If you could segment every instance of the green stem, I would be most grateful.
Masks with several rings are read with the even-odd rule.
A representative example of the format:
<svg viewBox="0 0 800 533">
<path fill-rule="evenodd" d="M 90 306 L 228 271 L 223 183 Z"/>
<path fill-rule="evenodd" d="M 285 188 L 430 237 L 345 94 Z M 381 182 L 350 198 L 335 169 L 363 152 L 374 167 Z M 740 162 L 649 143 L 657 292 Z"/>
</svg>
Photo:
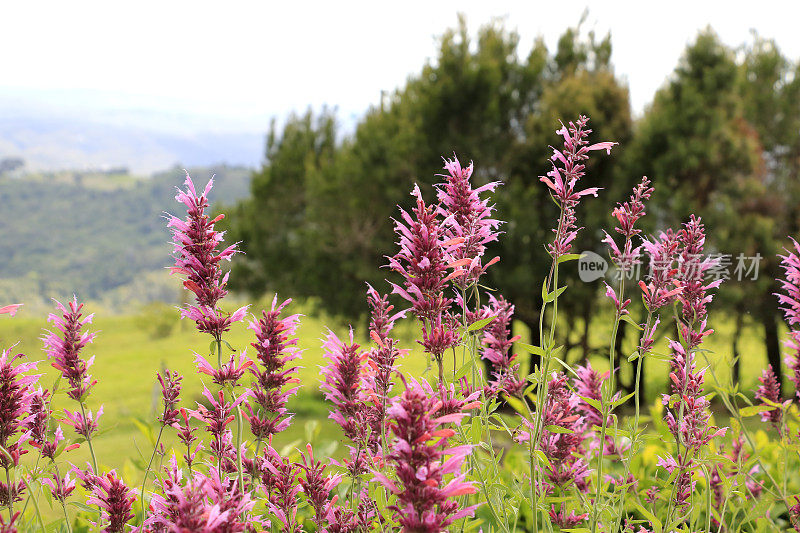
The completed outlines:
<svg viewBox="0 0 800 533">
<path fill-rule="evenodd" d="M 72 530 L 67 511 L 65 502 L 63 498 L 58 498 L 61 504 L 66 526 L 68 533 L 72 533 Z M 57 478 L 57 484 L 60 485 L 62 480 L 59 469 L 57 464 L 53 459 L 53 465 L 55 469 L 55 473 Z"/>
<path fill-rule="evenodd" d="M 94 470 L 94 475 L 99 476 L 100 474 L 98 469 L 96 456 L 94 451 L 91 436 L 91 432 L 87 429 L 86 440 L 89 447 L 92 462 L 92 466 Z M 83 400 L 79 400 L 79 403 L 84 422 L 87 423 L 86 414 L 85 408 Z"/>
<path fill-rule="evenodd" d="M 607 381 L 608 385 L 601 390 L 601 412 L 602 416 L 601 433 L 599 444 L 597 484 L 595 490 L 595 500 L 592 509 L 592 533 L 596 533 L 597 529 L 597 514 L 601 505 L 601 489 L 603 482 L 603 466 L 607 424 L 611 411 L 611 404 L 613 400 L 616 387 L 615 370 L 615 358 L 616 340 L 622 315 L 622 310 L 616 310 L 614 323 L 609 348 L 609 377 Z M 619 286 L 619 291 L 617 296 L 620 302 L 624 302 L 625 275 L 625 271 L 621 270 L 621 276 Z M 625 248 L 627 250 L 627 240 Z"/>
<path fill-rule="evenodd" d="M 8 504 L 9 520 L 9 524 L 13 519 L 13 504 L 14 498 L 12 494 L 12 484 L 11 484 L 9 468 L 6 465 L 5 469 L 6 479 L 6 485 L 8 492 L 8 497 L 9 501 Z"/>
<path fill-rule="evenodd" d="M 34 508 L 42 531 L 46 531 L 46 529 L 38 502 L 38 498 L 34 497 L 34 489 L 25 477 L 23 477 L 23 481 L 26 485 L 28 489 L 28 492 L 34 504 Z M 38 485 L 37 489 L 41 487 Z"/>
<path fill-rule="evenodd" d="M 245 493 L 244 486 L 243 466 L 241 446 L 243 427 L 241 406 L 237 405 L 236 409 L 237 413 L 237 457 L 238 479 L 240 490 L 243 495 Z"/>
<path fill-rule="evenodd" d="M 146 512 L 145 499 L 144 494 L 148 476 L 154 459 L 160 442 L 162 437 L 163 431 L 165 427 L 163 423 L 160 428 L 154 448 L 145 471 L 141 489 L 140 494 L 142 514 L 142 523 L 143 525 L 146 518 Z"/>
</svg>

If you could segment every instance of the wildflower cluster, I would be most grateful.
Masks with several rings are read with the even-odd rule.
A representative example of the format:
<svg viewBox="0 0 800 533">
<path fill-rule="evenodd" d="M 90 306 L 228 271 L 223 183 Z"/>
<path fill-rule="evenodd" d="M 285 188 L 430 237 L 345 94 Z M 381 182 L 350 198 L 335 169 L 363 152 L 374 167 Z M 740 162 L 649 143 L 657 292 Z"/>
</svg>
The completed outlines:
<svg viewBox="0 0 800 533">
<path fill-rule="evenodd" d="M 319 387 L 347 447 L 317 440 L 319 427 L 311 421 L 304 429 L 312 442 L 285 446 L 294 417 L 293 396 L 307 401 L 298 373 L 302 352 L 297 334 L 302 315 L 290 312 L 292 301 L 275 298 L 249 322 L 250 345 L 240 350 L 225 337 L 234 322 L 245 320 L 247 305 L 230 314 L 222 310 L 228 279 L 220 264 L 237 254 L 237 244 L 227 246 L 208 213 L 213 180 L 199 193 L 189 176 L 175 198 L 186 208 L 185 218 L 169 217 L 175 267 L 195 301 L 180 310 L 211 338 L 209 353 L 194 353 L 195 380 L 165 368 L 156 374 L 158 401 L 148 430 L 153 446 L 139 486 L 99 462 L 95 452 L 103 407 L 89 411 L 87 402 L 98 383 L 89 372 L 95 359 L 82 356 L 96 334 L 85 330 L 92 320 L 75 297 L 47 318 L 55 330 L 44 335 L 45 352 L 65 383 L 66 409 L 60 410 L 57 385 L 50 391 L 39 385 L 36 364 L 9 350 L 0 351 L 0 456 L 6 480 L 0 479 L 0 531 L 47 529 L 41 514 L 42 493 L 63 513 L 63 527 L 120 532 L 136 532 L 439 533 L 450 531 L 617 531 L 625 533 L 664 531 L 727 531 L 800 530 L 800 485 L 795 476 L 800 435 L 796 405 L 782 397 L 776 368 L 766 367 L 751 397 L 719 380 L 702 343 L 714 331 L 708 327 L 708 308 L 719 281 L 706 282 L 715 260 L 703 257 L 706 234 L 701 220 L 693 215 L 678 232 L 667 229 L 644 239 L 638 226 L 654 189 L 645 177 L 612 212 L 622 244 L 606 232 L 604 241 L 618 269 L 631 269 L 642 246 L 650 253 L 654 268 L 640 286 L 643 306 L 637 308 L 623 286 L 605 289 L 614 306 L 607 368 L 587 346 L 583 362 L 559 344 L 559 268 L 566 268 L 579 227 L 576 209 L 583 196 L 599 194 L 599 188 L 580 189 L 590 151 L 611 150 L 615 142 L 589 143 L 588 118 L 583 116 L 556 131 L 565 142 L 549 159 L 552 169 L 541 179 L 560 209 L 554 240 L 547 247 L 553 265 L 544 283 L 537 345 L 524 343 L 516 332 L 514 303 L 483 286 L 483 274 L 497 261 L 488 248 L 502 235 L 489 196 L 500 182 L 473 185 L 474 167 L 446 158 L 434 203 L 427 203 L 418 185 L 412 191 L 414 206 L 393 222 L 399 250 L 387 260 L 397 282 L 388 284 L 407 308 L 395 309 L 392 297 L 367 284 L 368 327 L 324 334 Z M 790 331 L 787 365 L 800 389 L 800 247 L 781 257 L 785 275 L 779 297 Z M 640 418 L 641 374 L 645 362 L 658 359 L 668 368 L 668 391 Z M 438 376 L 411 374 L 414 340 L 437 365 Z M 721 403 L 731 411 L 731 428 L 717 428 L 712 415 L 709 378 Z M 65 465 L 61 455 L 86 443 L 91 460 L 83 466 Z M 419 337 L 411 340 L 397 323 L 410 315 L 420 323 Z M 617 386 L 626 355 L 632 371 L 629 391 Z M 757 415 L 768 432 L 753 434 L 744 417 Z M 674 321 L 676 330 L 660 345 L 659 328 Z M 196 398 L 181 398 L 188 385 L 203 390 Z M 625 337 L 622 320 L 634 326 L 636 338 Z M 14 315 L 20 304 L 0 307 L 0 315 Z M 516 355 L 523 350 L 533 355 L 530 365 Z M 162 440 L 173 431 L 174 450 Z M 74 434 L 66 437 L 62 426 L 72 426 Z M 622 416 L 630 401 L 632 416 Z M 781 455 L 781 464 L 766 459 Z"/>
</svg>

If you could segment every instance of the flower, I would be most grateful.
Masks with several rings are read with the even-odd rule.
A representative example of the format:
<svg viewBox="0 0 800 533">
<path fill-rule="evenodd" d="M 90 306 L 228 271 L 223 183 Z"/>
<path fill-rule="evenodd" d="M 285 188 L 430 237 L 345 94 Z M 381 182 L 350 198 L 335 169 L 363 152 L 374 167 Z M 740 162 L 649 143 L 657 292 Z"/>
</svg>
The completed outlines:
<svg viewBox="0 0 800 533">
<path fill-rule="evenodd" d="M 175 408 L 179 401 L 182 377 L 178 372 L 170 372 L 167 368 L 161 373 L 157 373 L 157 377 L 162 389 L 162 401 L 164 408 L 159 420 L 164 426 L 172 426 L 178 422 L 178 410 Z"/>
<path fill-rule="evenodd" d="M 214 383 L 222 387 L 229 385 L 236 387 L 240 379 L 244 374 L 247 369 L 253 365 L 253 361 L 247 358 L 246 350 L 243 350 L 236 359 L 235 353 L 231 353 L 228 362 L 224 363 L 218 368 L 213 367 L 205 358 L 198 354 L 195 354 L 195 362 L 199 373 L 203 373 L 212 377 Z"/>
<path fill-rule="evenodd" d="M 76 485 L 75 480 L 70 477 L 70 473 L 68 471 L 63 479 L 58 476 L 54 475 L 51 477 L 42 478 L 42 484 L 48 487 L 53 497 L 63 502 L 69 497 L 74 490 Z"/>
<path fill-rule="evenodd" d="M 708 422 L 710 418 L 709 399 L 703 394 L 704 376 L 705 370 L 697 370 L 695 363 L 693 350 L 688 351 L 678 342 L 670 341 L 669 345 L 672 353 L 670 380 L 670 395 L 663 395 L 662 402 L 668 409 L 664 416 L 668 427 L 678 442 L 682 443 L 678 450 L 677 459 L 670 457 L 669 462 L 661 464 L 670 471 L 676 468 L 679 470 L 675 481 L 676 485 L 673 501 L 676 508 L 683 509 L 687 507 L 695 485 L 693 473 L 697 466 L 694 458 L 701 448 L 706 445 L 715 437 L 725 435 L 726 428 L 709 427 Z M 673 406 L 673 399 L 678 400 Z"/>
<path fill-rule="evenodd" d="M 471 450 L 471 446 L 448 447 L 448 442 L 455 432 L 444 425 L 459 423 L 466 413 L 462 412 L 442 414 L 442 401 L 427 392 L 423 385 L 413 380 L 405 382 L 406 389 L 393 403 L 388 412 L 392 431 L 396 439 L 388 456 L 388 460 L 392 465 L 398 481 L 394 481 L 381 472 L 373 471 L 374 479 L 397 496 L 397 504 L 389 507 L 395 514 L 395 519 L 405 531 L 436 533 L 442 532 L 457 519 L 474 516 L 475 506 L 460 508 L 456 497 L 465 494 L 475 494 L 476 488 L 470 483 L 465 481 L 465 475 L 460 471 L 464 460 Z M 446 481 L 445 476 L 451 476 L 451 480 Z"/>
<path fill-rule="evenodd" d="M 437 197 L 440 203 L 439 211 L 443 218 L 447 219 L 451 217 L 453 223 L 448 226 L 445 233 L 448 239 L 461 239 L 450 254 L 451 262 L 463 262 L 463 266 L 458 268 L 453 279 L 457 285 L 463 288 L 475 283 L 490 265 L 498 261 L 498 256 L 492 259 L 483 266 L 482 261 L 486 244 L 497 240 L 499 233 L 497 229 L 502 222 L 491 218 L 494 207 L 490 206 L 487 199 L 481 199 L 480 194 L 486 191 L 494 191 L 501 182 L 491 182 L 473 190 L 470 180 L 473 170 L 473 163 L 464 169 L 455 155 L 452 160 L 446 158 L 444 167 L 447 172 L 444 183 L 437 185 Z"/>
<path fill-rule="evenodd" d="M 1 307 L 0 308 L 0 314 L 8 314 L 12 317 L 15 316 L 15 315 L 18 310 L 23 304 L 11 304 Z"/>
<path fill-rule="evenodd" d="M 39 375 L 24 375 L 25 372 L 36 369 L 36 363 L 30 362 L 17 362 L 24 354 L 11 355 L 10 350 L 3 350 L 0 354 L 0 444 L 5 452 L 0 455 L 0 466 L 8 470 L 19 465 L 20 457 L 28 452 L 23 448 L 23 443 L 31 437 L 32 432 L 28 427 L 35 417 L 30 414 L 35 394 L 32 384 L 38 381 Z M 4 499 L 9 500 L 7 494 Z"/>
<path fill-rule="evenodd" d="M 386 412 L 389 402 L 389 394 L 394 384 L 393 377 L 397 369 L 396 362 L 398 358 L 407 354 L 409 350 L 402 350 L 397 347 L 397 341 L 389 336 L 396 319 L 405 316 L 405 311 L 392 314 L 393 306 L 388 303 L 388 297 L 384 295 L 379 295 L 375 289 L 368 285 L 367 298 L 371 311 L 369 328 L 371 338 L 377 345 L 369 350 L 366 362 L 366 372 L 363 383 L 364 393 L 372 400 L 367 404 L 372 412 L 367 416 L 371 425 L 369 443 L 371 453 L 377 454 L 381 447 L 381 439 L 387 431 L 385 424 Z"/>
<path fill-rule="evenodd" d="M 244 318 L 247 307 L 242 307 L 232 314 L 226 314 L 217 307 L 218 303 L 227 293 L 226 287 L 228 274 L 223 275 L 219 264 L 223 259 L 228 261 L 238 252 L 236 243 L 222 250 L 218 248 L 223 239 L 223 233 L 215 230 L 214 225 L 225 216 L 223 214 L 211 219 L 204 212 L 209 206 L 208 195 L 213 185 L 213 178 L 209 180 L 202 194 L 198 196 L 194 185 L 187 172 L 184 191 L 179 189 L 175 199 L 187 206 L 187 216 L 185 221 L 170 215 L 167 226 L 171 228 L 174 246 L 175 266 L 171 268 L 171 273 L 178 273 L 185 276 L 184 287 L 193 292 L 196 299 L 196 305 L 187 305 L 182 311 L 182 317 L 196 321 L 198 330 L 209 333 L 219 342 L 223 333 L 229 330 L 231 324 Z"/>
<path fill-rule="evenodd" d="M 562 529 L 566 529 L 575 528 L 577 525 L 588 517 L 588 513 L 577 515 L 573 509 L 568 515 L 563 502 L 557 512 L 555 506 L 551 504 L 551 508 L 549 512 L 550 518 L 554 525 L 555 525 Z"/>
<path fill-rule="evenodd" d="M 755 394 L 755 399 L 761 401 L 762 405 L 770 409 L 761 413 L 761 418 L 762 422 L 769 422 L 777 430 L 779 434 L 783 433 L 782 423 L 783 419 L 783 407 L 781 404 L 781 395 L 780 386 L 776 375 L 771 365 L 769 365 L 763 371 L 762 375 L 759 379 L 760 384 Z"/>
<path fill-rule="evenodd" d="M 412 194 L 416 199 L 416 206 L 412 211 L 414 217 L 401 208 L 401 221 L 395 221 L 395 232 L 398 236 L 400 249 L 394 256 L 388 257 L 389 267 L 402 275 L 404 279 L 404 288 L 392 283 L 393 291 L 412 304 L 413 313 L 422 320 L 430 320 L 441 314 L 451 302 L 443 296 L 443 290 L 449 278 L 457 274 L 447 275 L 448 265 L 448 259 L 456 251 L 456 247 L 463 242 L 463 237 L 447 239 L 448 226 L 453 219 L 440 220 L 436 208 L 425 204 L 419 187 L 415 185 Z M 467 264 L 469 260 L 464 260 L 459 266 Z"/>
<path fill-rule="evenodd" d="M 171 425 L 177 430 L 177 435 L 182 445 L 186 448 L 186 452 L 183 454 L 183 458 L 186 463 L 188 468 L 191 470 L 194 463 L 197 452 L 204 447 L 199 443 L 193 450 L 192 445 L 198 439 L 194 434 L 197 428 L 190 425 L 189 418 L 189 413 L 185 408 L 181 408 L 179 412 L 182 418 Z"/>
<path fill-rule="evenodd" d="M 640 280 L 639 285 L 642 291 L 645 305 L 651 313 L 658 309 L 671 303 L 682 289 L 677 278 L 678 269 L 674 266 L 677 259 L 678 245 L 677 236 L 670 228 L 652 240 L 644 239 L 642 245 L 650 256 L 650 264 L 649 283 Z"/>
<path fill-rule="evenodd" d="M 334 409 L 329 413 L 329 418 L 335 421 L 343 430 L 346 436 L 358 444 L 366 445 L 369 427 L 365 420 L 365 413 L 362 408 L 364 401 L 364 378 L 366 371 L 366 361 L 368 356 L 353 339 L 353 331 L 351 327 L 349 334 L 349 343 L 342 342 L 330 329 L 323 345 L 324 357 L 330 362 L 320 371 L 324 379 L 320 387 L 325 394 L 325 399 L 334 404 Z"/>
<path fill-rule="evenodd" d="M 127 487 L 113 469 L 104 476 L 97 476 L 90 496 L 87 501 L 87 505 L 97 505 L 101 509 L 102 515 L 101 521 L 105 524 L 104 532 L 109 533 L 123 532 L 125 526 L 134 516 L 132 509 L 133 503 L 136 499 L 135 491 Z"/>
<path fill-rule="evenodd" d="M 76 297 L 68 303 L 68 307 L 55 300 L 56 306 L 61 315 L 49 313 L 47 320 L 61 331 L 61 335 L 48 331 L 43 338 L 44 345 L 48 356 L 52 361 L 52 366 L 57 369 L 68 382 L 70 389 L 67 393 L 70 398 L 80 402 L 84 401 L 89 394 L 93 386 L 97 383 L 88 372 L 94 361 L 94 356 L 85 361 L 80 357 L 80 353 L 85 346 L 94 340 L 96 333 L 82 332 L 84 326 L 92 322 L 93 314 L 83 317 L 81 311 L 84 304 L 78 304 Z"/>
<path fill-rule="evenodd" d="M 629 271 L 638 261 L 640 245 L 633 249 L 632 238 L 642 232 L 634 226 L 638 220 L 645 215 L 644 201 L 649 199 L 654 190 L 650 185 L 649 178 L 643 177 L 641 182 L 635 187 L 629 201 L 622 203 L 618 203 L 612 214 L 620 224 L 614 229 L 624 237 L 624 245 L 621 251 L 614 240 L 608 233 L 604 232 L 605 236 L 603 241 L 609 245 L 612 261 L 623 273 Z"/>
<path fill-rule="evenodd" d="M 286 366 L 301 355 L 295 335 L 299 322 L 299 314 L 281 317 L 284 308 L 292 301 L 288 299 L 277 305 L 277 294 L 273 300 L 271 310 L 262 312 L 261 318 L 250 323 L 247 328 L 255 332 L 256 340 L 250 345 L 255 348 L 257 365 L 250 367 L 250 371 L 254 378 L 250 400 L 246 406 L 246 417 L 256 438 L 262 440 L 287 428 L 293 416 L 287 414 L 286 405 L 288 398 L 297 393 L 299 380 L 296 375 L 298 366 Z"/>
<path fill-rule="evenodd" d="M 517 354 L 511 353 L 513 343 L 519 340 L 520 336 L 511 336 L 511 326 L 515 307 L 505 300 L 502 295 L 489 295 L 489 306 L 484 306 L 487 315 L 495 318 L 484 328 L 481 343 L 484 347 L 481 357 L 492 364 L 492 378 L 488 388 L 490 395 L 505 394 L 513 396 L 520 396 L 526 385 L 518 376 L 519 364 L 514 364 Z"/>
<path fill-rule="evenodd" d="M 589 119 L 581 114 L 576 123 L 570 122 L 568 127 L 563 125 L 555 132 L 564 138 L 564 151 L 554 149 L 551 157 L 552 169 L 546 176 L 541 176 L 540 181 L 546 184 L 551 190 L 551 194 L 562 210 L 558 226 L 554 231 L 556 235 L 553 242 L 548 247 L 552 256 L 556 258 L 568 253 L 571 247 L 571 242 L 576 238 L 578 230 L 576 226 L 575 210 L 582 196 L 590 195 L 597 196 L 598 188 L 589 188 L 582 190 L 576 190 L 577 182 L 584 176 L 585 166 L 582 161 L 588 160 L 589 151 L 604 150 L 609 154 L 614 142 L 605 142 L 588 145 L 587 137 L 591 130 L 586 128 Z"/>
<path fill-rule="evenodd" d="M 188 411 L 190 416 L 202 421 L 206 424 L 205 430 L 212 435 L 212 441 L 209 450 L 218 460 L 224 471 L 234 471 L 236 460 L 231 458 L 236 456 L 236 452 L 231 443 L 232 439 L 232 433 L 227 427 L 234 419 L 233 410 L 250 396 L 249 390 L 237 397 L 232 397 L 230 402 L 226 399 L 223 390 L 219 390 L 215 395 L 205 385 L 202 394 L 208 400 L 209 408 L 199 403 L 196 410 Z"/>
<path fill-rule="evenodd" d="M 681 305 L 682 335 L 686 340 L 690 349 L 700 345 L 703 337 L 713 332 L 713 330 L 706 330 L 707 304 L 711 302 L 712 296 L 707 293 L 709 289 L 717 288 L 724 280 L 720 279 L 704 284 L 704 273 L 718 263 L 718 259 L 707 257 L 703 258 L 703 251 L 705 239 L 704 228 L 700 218 L 691 215 L 689 222 L 685 223 L 677 237 L 680 247 L 677 276 L 682 290 L 676 296 Z"/>
<path fill-rule="evenodd" d="M 297 520 L 298 501 L 297 496 L 301 488 L 298 478 L 301 468 L 283 457 L 268 443 L 263 452 L 263 458 L 259 463 L 262 468 L 262 483 L 269 498 L 267 504 L 271 512 L 282 524 L 281 531 L 285 533 L 299 533 L 301 530 Z"/>
<path fill-rule="evenodd" d="M 103 413 L 103 406 L 101 406 L 97 411 L 96 415 L 93 415 L 92 411 L 88 410 L 85 411 L 85 415 L 79 412 L 72 412 L 64 408 L 64 412 L 67 418 L 63 421 L 67 424 L 73 427 L 76 433 L 87 439 L 90 439 L 92 434 L 98 430 L 98 422 Z"/>
<path fill-rule="evenodd" d="M 314 458 L 311 444 L 307 444 L 307 454 L 301 453 L 302 464 L 297 465 L 304 471 L 304 476 L 299 478 L 299 483 L 307 501 L 314 511 L 314 522 L 318 530 L 322 530 L 335 499 L 330 499 L 330 494 L 339 484 L 342 478 L 342 474 L 325 475 L 326 466 Z"/>
<path fill-rule="evenodd" d="M 781 265 L 785 273 L 784 279 L 779 280 L 785 294 L 776 294 L 784 311 L 785 319 L 790 329 L 790 339 L 785 343 L 791 352 L 786 356 L 786 363 L 791 372 L 789 378 L 795 384 L 797 398 L 800 399 L 800 330 L 796 329 L 800 321 L 800 256 L 800 244 L 793 240 L 795 252 L 786 251 L 786 256 L 781 255 Z"/>
</svg>

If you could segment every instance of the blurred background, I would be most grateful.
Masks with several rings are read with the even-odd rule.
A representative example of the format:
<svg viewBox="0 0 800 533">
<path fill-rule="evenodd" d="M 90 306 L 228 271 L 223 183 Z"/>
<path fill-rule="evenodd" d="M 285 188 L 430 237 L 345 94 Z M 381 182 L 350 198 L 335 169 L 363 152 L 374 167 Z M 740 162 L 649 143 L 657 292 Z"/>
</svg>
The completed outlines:
<svg viewBox="0 0 800 533">
<path fill-rule="evenodd" d="M 5 3 L 2 7 L 0 94 L 0 303 L 25 303 L 17 318 L 0 320 L 1 341 L 42 359 L 39 337 L 52 300 L 76 296 L 100 317 L 96 372 L 116 423 L 133 428 L 126 417 L 147 417 L 153 372 L 165 363 L 191 374 L 191 349 L 202 350 L 206 342 L 187 324 L 179 324 L 175 308 L 186 296 L 165 268 L 172 263 L 163 213 L 181 211 L 172 198 L 187 169 L 200 185 L 215 174 L 214 210 L 226 213 L 227 241 L 240 241 L 245 254 L 232 265 L 233 299 L 263 302 L 273 293 L 294 298 L 308 318 L 301 332 L 301 347 L 310 347 L 306 373 L 313 380 L 324 325 L 364 324 L 366 281 L 386 292 L 384 257 L 395 252 L 391 220 L 416 182 L 430 200 L 444 156 L 474 161 L 476 182 L 502 181 L 494 200 L 505 233 L 490 253 L 501 257 L 486 281 L 516 305 L 519 333 L 532 342 L 527 326 L 538 320 L 541 281 L 550 263 L 544 249 L 557 212 L 538 176 L 545 173 L 559 121 L 590 115 L 594 139 L 620 142 L 611 157 L 596 157 L 585 181 L 605 190 L 580 206 L 578 251 L 591 250 L 605 256 L 602 230 L 614 227 L 611 210 L 645 174 L 657 189 L 645 220 L 646 233 L 680 225 L 693 212 L 707 223 L 709 251 L 733 256 L 730 276 L 712 303 L 714 364 L 751 387 L 767 362 L 780 369 L 783 328 L 776 298 L 777 255 L 800 230 L 800 3 L 763 1 L 734 9 L 729 2 L 404 2 L 259 3 L 143 2 Z M 562 332 L 569 362 L 590 358 L 606 349 L 611 313 L 599 281 L 582 283 L 573 265 L 564 299 Z M 757 274 L 738 281 L 734 270 L 737 256 L 760 257 Z M 634 331 L 618 336 L 623 387 L 631 383 L 627 358 Z M 664 387 L 665 367 L 645 370 L 651 397 Z M 138 382 L 127 398 L 114 397 L 114 379 Z M 241 347 L 250 342 L 243 329 L 232 334 Z M 315 382 L 304 393 L 317 398 Z M 411 325 L 404 330 L 413 346 Z"/>
</svg>

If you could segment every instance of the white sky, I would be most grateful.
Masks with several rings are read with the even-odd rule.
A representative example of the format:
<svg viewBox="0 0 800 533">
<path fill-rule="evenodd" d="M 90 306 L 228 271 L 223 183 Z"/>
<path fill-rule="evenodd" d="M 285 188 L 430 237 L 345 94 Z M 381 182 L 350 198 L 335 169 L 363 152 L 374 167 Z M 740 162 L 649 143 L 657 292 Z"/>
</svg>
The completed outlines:
<svg viewBox="0 0 800 533">
<path fill-rule="evenodd" d="M 89 108 L 171 111 L 219 117 L 264 129 L 264 117 L 325 105 L 337 106 L 346 122 L 379 100 L 380 90 L 393 90 L 436 53 L 435 37 L 456 24 L 458 11 L 465 14 L 472 32 L 494 16 L 506 17 L 506 25 L 521 33 L 520 54 L 526 54 L 535 36 L 542 34 L 551 48 L 566 27 L 577 23 L 587 4 L 591 10 L 584 27 L 603 35 L 611 29 L 615 69 L 629 81 L 634 111 L 639 113 L 675 66 L 685 45 L 709 23 L 729 46 L 749 41 L 752 28 L 763 36 L 775 38 L 785 55 L 800 59 L 800 2 L 672 0 L 665 2 L 634 1 L 572 2 L 445 1 L 367 2 L 197 2 L 139 0 L 135 2 L 59 0 L 55 1 L 3 2 L 0 11 L 0 91 L 25 91 L 54 103 Z"/>
</svg>

